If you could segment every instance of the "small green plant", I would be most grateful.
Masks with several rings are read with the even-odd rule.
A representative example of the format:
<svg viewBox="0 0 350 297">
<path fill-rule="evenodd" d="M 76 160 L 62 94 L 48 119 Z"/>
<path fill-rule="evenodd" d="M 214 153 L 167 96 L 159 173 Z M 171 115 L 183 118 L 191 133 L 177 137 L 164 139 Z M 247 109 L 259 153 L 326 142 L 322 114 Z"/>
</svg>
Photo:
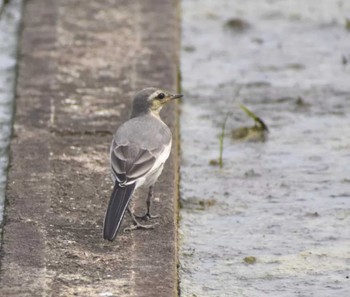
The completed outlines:
<svg viewBox="0 0 350 297">
<path fill-rule="evenodd" d="M 255 121 L 255 125 L 261 128 L 261 130 L 269 132 L 267 131 L 269 131 L 267 126 L 262 119 L 258 117 L 251 111 L 245 106 L 241 103 L 240 106 L 241 109 L 250 117 Z"/>
<path fill-rule="evenodd" d="M 229 117 L 231 113 L 228 112 L 225 117 L 221 128 L 221 133 L 219 137 L 219 161 L 218 163 L 220 168 L 223 168 L 223 155 L 224 143 L 225 131 L 226 125 L 228 118 Z"/>
<path fill-rule="evenodd" d="M 231 117 L 232 113 L 233 112 L 228 111 L 225 116 L 224 119 L 224 120 L 221 126 L 221 132 L 219 136 L 219 157 L 218 161 L 216 160 L 212 160 L 208 163 L 213 166 L 219 165 L 218 166 L 221 168 L 223 168 L 223 158 L 224 142 L 226 126 L 227 121 L 230 115 Z M 238 95 L 240 91 L 241 87 L 239 86 L 238 86 L 234 94 L 233 99 L 235 99 Z"/>
<path fill-rule="evenodd" d="M 253 142 L 265 141 L 267 136 L 267 134 L 269 131 L 267 126 L 261 118 L 257 116 L 250 110 L 245 106 L 242 104 L 240 104 L 240 108 L 251 118 L 254 120 L 254 126 L 246 127 L 239 127 L 231 131 L 231 135 L 234 140 L 246 141 Z"/>
</svg>

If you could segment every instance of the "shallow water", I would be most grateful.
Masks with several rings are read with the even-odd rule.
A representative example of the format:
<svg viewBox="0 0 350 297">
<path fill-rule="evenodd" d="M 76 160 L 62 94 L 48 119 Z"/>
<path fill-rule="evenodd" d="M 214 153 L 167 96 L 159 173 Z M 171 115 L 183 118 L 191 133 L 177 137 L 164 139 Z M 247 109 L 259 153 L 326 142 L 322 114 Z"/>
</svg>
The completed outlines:
<svg viewBox="0 0 350 297">
<path fill-rule="evenodd" d="M 2 222 L 6 180 L 8 161 L 8 148 L 11 132 L 11 125 L 13 110 L 14 93 L 16 73 L 16 60 L 18 31 L 21 13 L 22 0 L 11 0 L 8 4 L 4 6 L 0 19 L 0 223 Z M 3 4 L 3 1 L 0 1 L 0 8 Z"/>
<path fill-rule="evenodd" d="M 180 262 L 181 296 L 347 296 L 350 288 L 350 166 L 350 40 L 350 33 L 345 21 L 350 11 L 350 3 L 346 1 L 295 1 L 262 0 L 236 1 L 223 0 L 213 1 L 182 0 L 183 33 L 181 62 L 182 86 L 185 96 L 181 114 L 182 161 L 181 165 Z M 271 130 L 266 142 L 244 142 L 231 139 L 230 130 L 254 124 L 238 106 L 241 101 L 264 120 Z M 219 136 L 225 115 L 232 112 L 227 123 L 223 157 L 224 167 L 210 166 L 209 161 L 219 157 Z"/>
</svg>

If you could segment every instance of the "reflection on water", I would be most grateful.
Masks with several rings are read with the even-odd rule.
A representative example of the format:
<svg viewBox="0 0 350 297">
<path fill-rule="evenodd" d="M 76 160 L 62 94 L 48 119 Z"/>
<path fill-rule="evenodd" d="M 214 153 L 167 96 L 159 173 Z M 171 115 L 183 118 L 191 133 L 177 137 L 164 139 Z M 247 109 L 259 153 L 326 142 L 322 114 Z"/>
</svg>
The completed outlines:
<svg viewBox="0 0 350 297">
<path fill-rule="evenodd" d="M 180 288 L 182 297 L 205 296 L 280 296 L 347 296 L 349 285 L 350 234 L 348 229 L 350 224 L 350 116 L 350 36 L 345 13 L 350 11 L 350 1 L 254 0 L 240 1 L 220 0 L 214 1 L 182 0 L 183 35 L 181 64 L 183 92 L 186 96 L 182 106 L 181 125 L 182 147 L 180 233 Z M 239 101 L 264 119 L 270 131 L 266 142 L 246 142 L 231 138 L 232 130 L 253 124 L 239 107 Z M 211 162 L 219 157 L 219 135 L 227 112 L 233 112 L 227 121 L 223 157 L 223 170 Z M 239 87 L 239 98 L 232 98 Z"/>
<path fill-rule="evenodd" d="M 22 3 L 22 0 L 11 0 L 8 4 L 3 6 L 2 12 L 0 18 L 0 222 L 2 221 L 5 192 L 6 178 L 6 174 L 8 163 L 8 148 L 11 131 L 11 125 L 13 109 L 13 104 L 15 81 L 16 71 L 15 73 L 18 30 L 20 19 Z M 2 0 L 0 3 L 2 6 Z"/>
</svg>

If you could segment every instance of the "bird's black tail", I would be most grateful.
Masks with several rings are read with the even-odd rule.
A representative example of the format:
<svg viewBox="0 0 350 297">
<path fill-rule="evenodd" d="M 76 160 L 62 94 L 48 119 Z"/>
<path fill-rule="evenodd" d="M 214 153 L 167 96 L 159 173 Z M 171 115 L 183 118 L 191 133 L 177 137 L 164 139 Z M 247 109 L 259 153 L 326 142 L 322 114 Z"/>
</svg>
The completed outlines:
<svg viewBox="0 0 350 297">
<path fill-rule="evenodd" d="M 120 187 L 117 181 L 114 186 L 112 194 L 109 203 L 106 213 L 104 223 L 103 237 L 112 242 L 115 238 L 122 221 L 124 214 L 135 188 L 135 183 L 130 185 L 126 185 L 125 187 Z"/>
</svg>

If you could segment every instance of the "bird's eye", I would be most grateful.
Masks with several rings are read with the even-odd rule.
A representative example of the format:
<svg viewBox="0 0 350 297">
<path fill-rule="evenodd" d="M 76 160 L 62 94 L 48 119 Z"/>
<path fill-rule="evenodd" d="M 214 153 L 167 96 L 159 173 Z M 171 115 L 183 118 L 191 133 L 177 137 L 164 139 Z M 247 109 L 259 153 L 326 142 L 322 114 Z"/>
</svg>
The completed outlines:
<svg viewBox="0 0 350 297">
<path fill-rule="evenodd" d="M 159 93 L 157 97 L 159 99 L 164 99 L 165 95 L 164 93 Z"/>
</svg>

